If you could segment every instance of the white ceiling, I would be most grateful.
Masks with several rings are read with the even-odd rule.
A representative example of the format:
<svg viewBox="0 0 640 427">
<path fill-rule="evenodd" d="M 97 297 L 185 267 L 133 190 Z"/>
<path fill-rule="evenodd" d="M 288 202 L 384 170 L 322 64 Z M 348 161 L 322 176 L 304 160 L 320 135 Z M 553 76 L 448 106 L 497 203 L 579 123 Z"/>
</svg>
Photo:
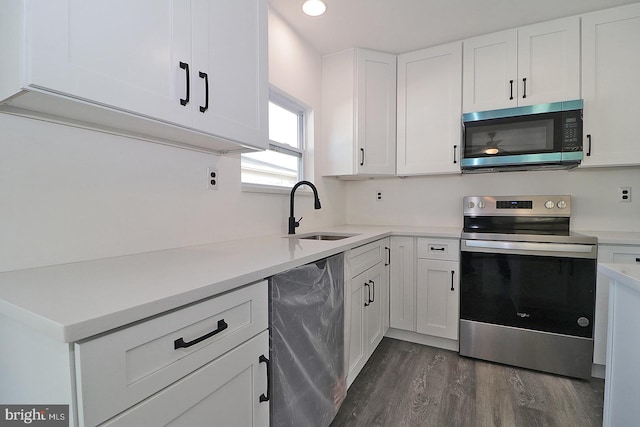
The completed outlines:
<svg viewBox="0 0 640 427">
<path fill-rule="evenodd" d="M 303 0 L 269 0 L 271 8 L 289 23 L 296 31 L 322 54 L 330 53 L 353 47 L 360 47 L 392 53 L 401 53 L 488 33 L 534 23 L 635 2 L 639 0 L 324 0 L 327 5 L 327 12 L 319 17 L 310 17 L 303 14 L 301 7 Z"/>
</svg>

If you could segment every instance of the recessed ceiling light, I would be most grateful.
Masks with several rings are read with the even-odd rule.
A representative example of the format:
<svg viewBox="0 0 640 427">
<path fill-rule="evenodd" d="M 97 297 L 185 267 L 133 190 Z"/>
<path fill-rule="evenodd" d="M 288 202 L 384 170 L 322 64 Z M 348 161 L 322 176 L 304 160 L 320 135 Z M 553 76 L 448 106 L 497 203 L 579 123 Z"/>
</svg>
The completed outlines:
<svg viewBox="0 0 640 427">
<path fill-rule="evenodd" d="M 302 9 L 304 13 L 310 16 L 320 16 L 326 11 L 326 7 L 325 3 L 321 0 L 307 0 L 302 4 Z"/>
</svg>

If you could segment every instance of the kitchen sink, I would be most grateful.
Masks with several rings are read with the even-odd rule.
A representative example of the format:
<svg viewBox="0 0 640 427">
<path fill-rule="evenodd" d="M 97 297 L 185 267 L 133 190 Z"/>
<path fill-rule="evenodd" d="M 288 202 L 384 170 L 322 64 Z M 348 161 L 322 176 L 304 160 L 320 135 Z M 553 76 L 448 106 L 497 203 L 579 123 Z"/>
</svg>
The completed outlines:
<svg viewBox="0 0 640 427">
<path fill-rule="evenodd" d="M 290 235 L 286 237 L 293 238 L 309 240 L 321 240 L 332 241 L 339 240 L 351 237 L 357 234 L 351 234 L 329 233 L 309 233 L 311 234 L 295 235 Z"/>
</svg>

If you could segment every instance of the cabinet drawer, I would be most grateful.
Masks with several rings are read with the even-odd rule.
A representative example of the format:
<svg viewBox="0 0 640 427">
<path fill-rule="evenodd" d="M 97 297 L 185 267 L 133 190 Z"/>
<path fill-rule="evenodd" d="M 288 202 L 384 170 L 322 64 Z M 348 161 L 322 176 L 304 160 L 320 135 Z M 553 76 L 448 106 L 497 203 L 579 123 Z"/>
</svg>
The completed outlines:
<svg viewBox="0 0 640 427">
<path fill-rule="evenodd" d="M 268 283 L 264 281 L 240 289 L 134 325 L 75 345 L 79 416 L 85 426 L 94 426 L 110 418 L 171 384 L 268 328 Z"/>
<path fill-rule="evenodd" d="M 459 239 L 417 238 L 417 258 L 428 259 L 442 260 L 457 261 L 459 258 Z"/>
<path fill-rule="evenodd" d="M 355 248 L 349 251 L 347 257 L 348 262 L 351 273 L 351 278 L 355 277 L 363 272 L 386 259 L 385 250 L 385 242 L 389 241 L 386 239 L 383 239 Z"/>
</svg>

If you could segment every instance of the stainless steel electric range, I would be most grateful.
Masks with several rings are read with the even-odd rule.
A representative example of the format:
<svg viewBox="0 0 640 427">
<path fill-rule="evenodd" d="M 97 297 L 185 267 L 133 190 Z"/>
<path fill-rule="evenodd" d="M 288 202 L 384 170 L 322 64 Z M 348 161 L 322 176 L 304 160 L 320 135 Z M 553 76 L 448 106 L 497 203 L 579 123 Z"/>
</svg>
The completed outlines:
<svg viewBox="0 0 640 427">
<path fill-rule="evenodd" d="M 572 232 L 570 228 L 571 196 L 525 196 L 503 197 L 464 197 L 464 226 L 461 243 L 460 324 L 460 355 L 573 377 L 590 378 L 592 365 L 597 243 L 597 238 Z"/>
</svg>

